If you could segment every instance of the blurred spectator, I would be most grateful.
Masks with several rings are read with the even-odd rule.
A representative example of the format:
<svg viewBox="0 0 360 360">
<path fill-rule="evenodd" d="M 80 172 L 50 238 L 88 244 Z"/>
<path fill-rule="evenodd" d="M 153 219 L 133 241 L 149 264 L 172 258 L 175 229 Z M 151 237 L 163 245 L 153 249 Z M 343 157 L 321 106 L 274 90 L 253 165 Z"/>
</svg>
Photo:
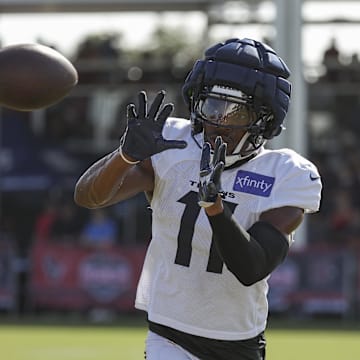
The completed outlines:
<svg viewBox="0 0 360 360">
<path fill-rule="evenodd" d="M 80 240 L 81 240 L 81 244 L 89 247 L 100 248 L 108 248 L 116 244 L 117 241 L 118 231 L 117 225 L 113 219 L 109 216 L 106 210 L 102 209 L 98 209 L 94 210 L 91 210 L 89 219 L 82 228 Z"/>
<path fill-rule="evenodd" d="M 47 200 L 44 205 L 44 208 L 39 214 L 35 221 L 34 232 L 34 241 L 38 244 L 42 244 L 48 242 L 50 239 L 52 228 L 58 214 L 56 203 L 50 200 Z"/>
<path fill-rule="evenodd" d="M 50 233 L 51 240 L 56 243 L 66 245 L 73 245 L 79 243 L 79 239 L 83 225 L 83 221 L 77 208 L 73 203 L 69 201 L 65 201 L 58 209 L 58 214 L 52 225 Z"/>
<path fill-rule="evenodd" d="M 348 225 L 352 223 L 352 219 L 354 214 L 354 211 L 351 200 L 351 196 L 347 190 L 344 189 L 339 191 L 335 194 L 335 198 L 334 211 L 331 217 L 331 226 L 334 231 L 338 231 L 343 229 L 347 227 Z"/>
<path fill-rule="evenodd" d="M 53 107 L 46 109 L 46 116 L 43 141 L 48 144 L 58 144 L 63 145 L 64 141 L 75 139 L 77 140 L 82 139 L 91 139 L 94 131 L 93 126 L 88 119 L 88 110 L 90 101 L 88 96 L 79 96 L 75 97 L 70 97 L 65 99 L 60 103 Z"/>
<path fill-rule="evenodd" d="M 356 202 L 356 197 L 351 187 L 346 188 L 340 188 L 332 192 L 334 197 L 331 211 L 328 217 L 328 229 L 329 227 L 327 242 L 330 244 L 350 249 L 360 249 L 360 209 Z"/>
<path fill-rule="evenodd" d="M 345 233 L 345 243 L 346 247 L 352 250 L 359 252 L 360 250 L 360 209 L 355 209 L 352 217 L 353 221 L 349 225 Z"/>
<path fill-rule="evenodd" d="M 323 55 L 323 58 L 322 62 L 326 69 L 326 73 L 323 79 L 329 81 L 334 82 L 340 80 L 341 76 L 340 52 L 338 48 L 337 43 L 335 38 L 332 38 L 330 42 L 329 46 L 325 51 Z"/>
<path fill-rule="evenodd" d="M 95 34 L 87 36 L 79 46 L 77 53 L 74 60 L 74 64 L 78 70 L 80 84 L 109 84 L 114 82 L 118 77 L 117 73 L 119 69 L 118 62 L 121 52 L 117 44 L 122 34 L 111 34 Z"/>
<path fill-rule="evenodd" d="M 348 77 L 350 82 L 358 82 L 360 79 L 360 65 L 359 56 L 357 53 L 353 53 L 350 58 L 350 62 L 348 66 Z"/>
</svg>

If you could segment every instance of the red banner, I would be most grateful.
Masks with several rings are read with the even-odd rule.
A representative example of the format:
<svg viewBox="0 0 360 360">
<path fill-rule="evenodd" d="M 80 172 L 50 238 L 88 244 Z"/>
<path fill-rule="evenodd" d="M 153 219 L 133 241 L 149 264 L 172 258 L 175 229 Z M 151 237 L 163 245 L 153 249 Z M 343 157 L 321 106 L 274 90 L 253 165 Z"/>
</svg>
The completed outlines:
<svg viewBox="0 0 360 360">
<path fill-rule="evenodd" d="M 33 307 L 61 309 L 67 308 L 84 310 L 97 307 L 126 310 L 133 310 L 137 283 L 139 278 L 145 254 L 145 248 L 123 248 L 117 247 L 104 250 L 92 250 L 75 247 L 66 247 L 58 245 L 41 245 L 33 249 L 31 261 L 32 265 L 30 281 L 30 290 Z"/>
<path fill-rule="evenodd" d="M 315 314 L 345 314 L 350 311 L 350 307 L 354 302 L 354 298 L 353 289 L 355 285 L 355 274 L 353 270 L 353 266 L 355 259 L 353 254 L 345 250 L 309 248 L 306 250 L 290 253 L 286 259 L 272 274 L 269 280 L 270 289 L 269 292 L 269 307 L 272 312 L 285 312 Z"/>
<path fill-rule="evenodd" d="M 134 309 L 134 302 L 137 285 L 146 251 L 145 247 L 124 248 L 120 247 L 104 250 L 91 250 L 78 247 L 69 247 L 58 245 L 39 245 L 34 248 L 31 256 L 30 291 L 33 306 L 37 308 L 83 310 L 95 308 L 100 308 L 129 311 Z M 360 304 L 360 266 L 354 272 L 355 264 L 360 263 L 360 255 L 345 251 L 308 249 L 303 251 L 290 253 L 285 262 L 278 267 L 270 277 L 269 306 L 271 312 L 288 312 L 313 314 L 320 313 L 333 313 L 344 314 L 348 312 L 352 304 Z M 2 293 L 5 287 L 0 287 L 0 306 Z"/>
</svg>

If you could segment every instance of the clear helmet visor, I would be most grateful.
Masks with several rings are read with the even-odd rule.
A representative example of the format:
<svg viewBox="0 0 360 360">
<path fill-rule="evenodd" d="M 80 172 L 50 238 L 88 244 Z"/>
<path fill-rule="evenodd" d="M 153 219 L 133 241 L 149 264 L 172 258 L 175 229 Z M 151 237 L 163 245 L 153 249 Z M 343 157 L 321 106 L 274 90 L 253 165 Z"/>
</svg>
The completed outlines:
<svg viewBox="0 0 360 360">
<path fill-rule="evenodd" d="M 226 156 L 226 168 L 237 162 L 248 159 L 259 151 L 261 147 L 266 141 L 263 134 L 266 129 L 266 124 L 274 117 L 267 107 L 261 105 L 260 109 L 255 110 L 254 98 L 237 89 L 230 88 L 219 85 L 215 85 L 210 89 L 204 88 L 204 91 L 195 98 L 192 107 L 192 118 L 194 129 L 196 124 L 197 132 L 193 134 L 203 133 L 203 141 L 207 141 L 211 142 L 211 137 L 217 129 L 210 129 L 205 124 L 219 128 L 219 132 L 214 135 L 221 135 L 223 139 L 228 145 L 228 152 Z M 221 129 L 232 129 L 236 131 L 225 131 Z"/>
<path fill-rule="evenodd" d="M 210 96 L 202 99 L 199 99 L 195 105 L 195 109 L 196 116 L 207 123 L 211 124 L 211 125 L 229 128 L 234 128 L 245 129 L 253 122 L 255 115 L 249 106 L 249 105 L 244 102 L 237 102 L 222 98 L 217 98 Z"/>
</svg>

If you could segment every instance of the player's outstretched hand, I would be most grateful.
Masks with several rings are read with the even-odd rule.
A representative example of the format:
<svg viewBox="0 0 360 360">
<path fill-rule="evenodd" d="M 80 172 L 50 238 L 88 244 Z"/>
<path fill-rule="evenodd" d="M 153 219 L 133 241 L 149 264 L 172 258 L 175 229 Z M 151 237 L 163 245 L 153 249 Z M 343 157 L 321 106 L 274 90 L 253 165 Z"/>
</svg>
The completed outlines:
<svg viewBox="0 0 360 360">
<path fill-rule="evenodd" d="M 173 104 L 166 104 L 162 106 L 165 95 L 165 91 L 161 90 L 156 96 L 149 110 L 146 93 L 142 90 L 138 96 L 138 108 L 133 104 L 129 104 L 127 108 L 126 128 L 124 133 L 121 138 L 120 143 L 122 153 L 138 161 L 144 160 L 155 154 L 168 149 L 181 149 L 187 146 L 186 141 L 170 140 L 163 139 L 162 132 L 166 120 L 170 115 L 173 110 Z"/>
<path fill-rule="evenodd" d="M 211 145 L 206 141 L 203 146 L 200 165 L 200 176 L 199 187 L 198 204 L 202 207 L 206 208 L 214 204 L 217 198 L 218 194 L 222 192 L 221 179 L 221 175 L 224 169 L 225 164 L 226 144 L 222 140 L 220 136 L 216 137 L 214 152 L 212 161 L 210 160 L 211 156 Z"/>
</svg>

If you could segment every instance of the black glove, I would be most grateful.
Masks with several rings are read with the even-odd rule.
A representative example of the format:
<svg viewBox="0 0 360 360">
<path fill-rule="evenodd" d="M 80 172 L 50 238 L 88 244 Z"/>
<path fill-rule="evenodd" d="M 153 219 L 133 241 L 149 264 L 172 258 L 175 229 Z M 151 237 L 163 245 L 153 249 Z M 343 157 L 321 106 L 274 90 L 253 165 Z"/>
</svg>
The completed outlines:
<svg viewBox="0 0 360 360">
<path fill-rule="evenodd" d="M 211 164 L 210 163 L 211 145 L 206 141 L 203 146 L 200 165 L 200 178 L 199 185 L 198 204 L 202 207 L 206 208 L 214 204 L 216 200 L 219 193 L 222 193 L 221 179 L 221 175 L 224 169 L 225 163 L 226 148 L 226 144 L 222 140 L 220 136 L 218 136 L 215 142 L 215 146 L 213 158 Z"/>
<path fill-rule="evenodd" d="M 187 146 L 186 141 L 169 140 L 165 140 L 162 135 L 162 131 L 166 120 L 173 110 L 173 104 L 166 104 L 161 108 L 165 95 L 165 91 L 160 91 L 155 98 L 148 112 L 147 107 L 147 99 L 145 91 L 141 91 L 138 96 L 139 103 L 137 111 L 134 104 L 128 104 L 127 111 L 126 127 L 120 141 L 121 152 L 138 161 L 144 160 L 155 154 L 168 149 L 176 148 L 181 149 Z"/>
</svg>

